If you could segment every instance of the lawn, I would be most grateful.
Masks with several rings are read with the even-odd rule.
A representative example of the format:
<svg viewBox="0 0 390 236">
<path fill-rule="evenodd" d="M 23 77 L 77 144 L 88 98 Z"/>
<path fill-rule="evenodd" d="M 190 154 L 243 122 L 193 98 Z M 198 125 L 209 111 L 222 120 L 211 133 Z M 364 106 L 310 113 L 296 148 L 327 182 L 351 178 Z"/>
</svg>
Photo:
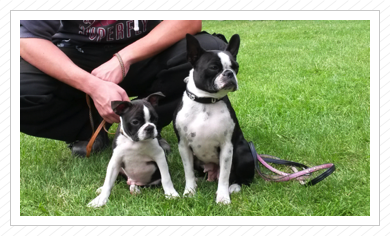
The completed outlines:
<svg viewBox="0 0 390 236">
<path fill-rule="evenodd" d="M 202 29 L 210 33 L 222 33 L 228 39 L 237 32 L 242 39 L 238 59 L 241 68 L 238 75 L 239 90 L 229 95 L 246 139 L 254 143 L 258 152 L 277 156 L 311 166 L 327 163 L 335 163 L 337 170 L 329 177 L 313 187 L 303 187 L 296 181 L 280 183 L 266 182 L 257 173 L 253 185 L 243 187 L 242 191 L 231 196 L 232 203 L 226 207 L 215 203 L 216 182 L 208 182 L 199 179 L 197 193 L 193 198 L 164 199 L 162 188 L 144 188 L 140 196 L 132 196 L 124 179 L 118 178 L 107 205 L 99 209 L 88 208 L 86 204 L 97 196 L 95 192 L 103 183 L 112 150 L 93 155 L 88 159 L 74 158 L 64 142 L 20 134 L 20 215 L 25 216 L 40 216 L 44 215 L 59 216 L 121 215 L 154 216 L 302 216 L 370 216 L 370 69 L 370 21 L 205 21 Z M 171 124 L 163 130 L 162 134 L 173 148 L 167 159 L 175 188 L 181 196 L 185 185 L 183 169 L 177 148 L 177 141 Z"/>
</svg>

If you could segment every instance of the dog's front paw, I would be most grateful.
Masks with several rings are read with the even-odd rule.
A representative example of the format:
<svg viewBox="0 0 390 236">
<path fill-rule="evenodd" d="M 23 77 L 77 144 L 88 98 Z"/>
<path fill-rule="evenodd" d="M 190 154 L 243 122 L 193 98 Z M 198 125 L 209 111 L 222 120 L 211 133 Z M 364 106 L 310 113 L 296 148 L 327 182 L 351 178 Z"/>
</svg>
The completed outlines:
<svg viewBox="0 0 390 236">
<path fill-rule="evenodd" d="M 196 188 L 188 188 L 186 187 L 184 192 L 183 195 L 183 196 L 187 197 L 191 197 L 195 195 L 196 191 Z"/>
<path fill-rule="evenodd" d="M 169 199 L 179 198 L 180 197 L 178 193 L 174 190 L 173 191 L 167 192 L 166 191 L 165 196 L 168 200 Z"/>
<path fill-rule="evenodd" d="M 98 197 L 97 197 L 93 200 L 86 206 L 91 207 L 97 208 L 105 205 L 106 205 L 106 204 L 108 200 L 108 198 L 103 197 L 102 198 L 100 194 Z"/>
<path fill-rule="evenodd" d="M 196 191 L 197 184 L 196 183 L 194 178 L 194 181 L 190 181 L 186 183 L 185 190 L 183 194 L 183 196 L 187 197 L 191 197 L 195 195 Z"/>
<path fill-rule="evenodd" d="M 216 202 L 217 204 L 221 203 L 222 204 L 229 204 L 231 203 L 229 194 L 227 193 L 228 194 L 217 193 Z"/>
<path fill-rule="evenodd" d="M 219 203 L 224 204 L 226 205 L 231 203 L 230 198 L 231 197 L 225 197 L 227 196 L 222 197 L 218 197 L 218 195 L 216 201 L 217 205 Z"/>
</svg>

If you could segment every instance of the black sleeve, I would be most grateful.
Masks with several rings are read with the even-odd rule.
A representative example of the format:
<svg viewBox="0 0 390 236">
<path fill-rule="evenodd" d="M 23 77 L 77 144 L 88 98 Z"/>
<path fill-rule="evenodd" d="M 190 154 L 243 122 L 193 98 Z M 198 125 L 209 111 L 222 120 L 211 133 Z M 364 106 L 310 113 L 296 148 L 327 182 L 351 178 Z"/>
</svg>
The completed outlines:
<svg viewBox="0 0 390 236">
<path fill-rule="evenodd" d="M 20 23 L 20 38 L 39 38 L 46 39 L 51 41 L 53 36 L 58 30 L 60 28 L 61 22 L 56 20 L 21 20 Z"/>
</svg>

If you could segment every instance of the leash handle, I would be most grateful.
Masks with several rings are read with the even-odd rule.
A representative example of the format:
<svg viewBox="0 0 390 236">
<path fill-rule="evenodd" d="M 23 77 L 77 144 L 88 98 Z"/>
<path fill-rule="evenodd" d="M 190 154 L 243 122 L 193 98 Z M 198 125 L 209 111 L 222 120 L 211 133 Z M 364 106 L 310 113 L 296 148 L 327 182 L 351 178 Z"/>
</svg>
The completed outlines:
<svg viewBox="0 0 390 236">
<path fill-rule="evenodd" d="M 312 173 L 323 169 L 327 169 L 325 172 L 305 184 L 305 186 L 313 186 L 327 177 L 335 171 L 335 165 L 331 163 L 321 165 L 310 168 L 300 163 L 277 159 L 272 159 L 277 158 L 269 155 L 259 155 L 256 151 L 253 142 L 248 142 L 253 157 L 255 162 L 256 169 L 260 176 L 266 180 L 278 182 L 287 181 L 293 179 L 302 180 L 308 177 Z M 267 163 L 267 162 L 271 163 L 280 164 L 299 167 L 304 169 L 304 170 L 291 174 L 285 173 L 274 168 Z M 277 174 L 277 176 L 269 176 L 262 173 L 260 169 L 259 165 L 258 161 L 271 171 Z M 261 158 L 263 156 L 274 157 L 272 158 Z"/>
<path fill-rule="evenodd" d="M 93 134 L 91 138 L 86 147 L 86 156 L 89 158 L 92 148 L 94 142 L 99 133 L 104 125 L 105 125 L 106 121 L 104 119 L 100 124 L 96 130 Z"/>
<path fill-rule="evenodd" d="M 103 120 L 95 131 L 94 127 L 94 123 L 92 115 L 92 110 L 91 105 L 90 98 L 88 94 L 86 94 L 86 100 L 89 110 L 89 116 L 91 127 L 93 133 L 90 140 L 87 145 L 86 148 L 86 155 L 89 159 L 89 155 L 90 156 L 93 144 L 94 143 L 97 136 L 103 127 L 104 127 L 104 130 L 109 134 L 114 134 L 116 133 L 111 133 L 106 129 L 105 124 L 106 122 L 103 118 Z"/>
</svg>

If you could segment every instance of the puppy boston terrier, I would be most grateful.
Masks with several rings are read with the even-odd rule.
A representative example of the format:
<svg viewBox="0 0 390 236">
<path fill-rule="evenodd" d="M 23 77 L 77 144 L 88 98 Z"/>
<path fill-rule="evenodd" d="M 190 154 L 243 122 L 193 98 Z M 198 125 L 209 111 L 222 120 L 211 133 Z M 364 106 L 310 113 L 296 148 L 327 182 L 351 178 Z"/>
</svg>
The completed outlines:
<svg viewBox="0 0 390 236">
<path fill-rule="evenodd" d="M 227 96 L 228 92 L 232 92 L 238 90 L 237 74 L 239 66 L 236 60 L 240 42 L 239 35 L 233 35 L 225 51 L 211 50 L 204 50 L 194 36 L 187 35 L 187 58 L 193 68 L 186 79 L 187 85 L 181 103 L 174 114 L 174 127 L 178 140 L 178 145 L 184 168 L 186 183 L 184 194 L 193 195 L 197 186 L 194 173 L 194 168 L 207 173 L 209 181 L 218 180 L 216 203 L 230 204 L 230 193 L 240 191 L 242 184 L 250 185 L 254 177 L 254 161 L 248 144 L 244 137 L 233 109 Z"/>
<path fill-rule="evenodd" d="M 87 205 L 93 207 L 99 207 L 105 205 L 107 201 L 115 181 L 119 173 L 125 174 L 128 178 L 127 182 L 130 187 L 130 193 L 135 194 L 140 192 L 138 186 L 146 186 L 161 183 L 167 198 L 179 196 L 174 187 L 171 180 L 166 159 L 165 154 L 157 139 L 156 123 L 158 118 L 153 106 L 157 106 L 159 98 L 164 97 L 161 93 L 156 93 L 148 96 L 147 98 L 130 102 L 126 101 L 113 101 L 111 104 L 113 111 L 120 116 L 120 121 L 113 142 L 113 153 L 107 168 L 106 177 L 103 186 L 96 190 L 101 194 Z"/>
</svg>

